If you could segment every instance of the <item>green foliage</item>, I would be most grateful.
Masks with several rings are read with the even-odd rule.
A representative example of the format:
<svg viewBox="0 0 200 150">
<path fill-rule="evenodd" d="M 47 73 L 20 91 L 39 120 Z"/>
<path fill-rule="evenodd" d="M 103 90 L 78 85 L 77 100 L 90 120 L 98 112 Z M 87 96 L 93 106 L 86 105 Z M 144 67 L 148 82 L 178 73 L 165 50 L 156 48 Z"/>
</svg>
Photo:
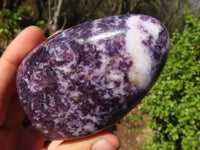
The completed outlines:
<svg viewBox="0 0 200 150">
<path fill-rule="evenodd" d="M 18 21 L 21 20 L 21 17 L 19 13 L 11 11 L 8 9 L 4 9 L 0 11 L 0 38 L 3 39 L 9 38 L 13 38 L 19 30 L 19 25 Z"/>
<path fill-rule="evenodd" d="M 134 113 L 129 113 L 129 119 L 132 121 L 137 121 L 142 119 L 142 117 L 137 115 L 132 114 Z"/>
<path fill-rule="evenodd" d="M 143 103 L 144 105 L 141 109 L 144 114 L 149 114 L 150 118 L 147 124 L 153 129 L 154 133 L 151 142 L 145 146 L 145 149 L 151 150 L 193 150 L 200 149 L 200 20 L 185 11 L 187 27 L 183 33 L 181 34 L 177 31 L 172 34 L 171 43 L 171 49 L 169 55 L 168 60 L 164 69 L 160 77 L 146 98 L 143 99 Z"/>
<path fill-rule="evenodd" d="M 138 115 L 132 112 L 131 113 L 130 111 L 129 116 L 130 121 L 134 122 L 132 121 L 138 121 L 142 119 L 141 115 Z M 130 133 L 128 134 L 139 133 L 139 130 L 134 128 L 131 128 L 131 130 L 130 128 L 128 132 Z"/>
<path fill-rule="evenodd" d="M 139 133 L 140 131 L 137 129 L 131 128 L 133 129 L 128 130 L 129 134 Z"/>
<path fill-rule="evenodd" d="M 24 7 L 26 6 L 20 6 L 12 9 L 3 8 L 1 11 L 0 9 L 0 56 L 1 56 L 3 52 L 11 41 L 21 30 L 30 25 L 36 25 L 42 29 L 44 30 L 45 28 L 45 21 L 41 19 L 40 20 L 38 15 L 34 13 L 33 8 L 29 7 L 31 6 Z"/>
<path fill-rule="evenodd" d="M 35 12 L 34 8 L 33 8 L 30 6 L 19 6 L 17 10 L 20 14 L 22 16 L 22 20 L 23 19 L 21 24 L 26 24 L 27 26 L 31 25 L 35 25 L 39 27 L 43 30 L 45 30 L 45 26 L 46 24 L 44 20 L 44 18 L 40 18 L 40 14 L 36 13 Z M 23 28 L 24 28 L 23 25 L 20 26 Z"/>
<path fill-rule="evenodd" d="M 44 30 L 46 26 L 46 25 L 44 20 L 39 20 L 36 22 L 36 26 L 40 27 L 43 31 Z"/>
<path fill-rule="evenodd" d="M 20 30 L 19 21 L 22 19 L 20 14 L 17 12 L 12 11 L 8 9 L 4 9 L 0 10 L 0 57 L 2 54 L 5 49 L 5 48 L 8 44 L 16 35 Z"/>
</svg>

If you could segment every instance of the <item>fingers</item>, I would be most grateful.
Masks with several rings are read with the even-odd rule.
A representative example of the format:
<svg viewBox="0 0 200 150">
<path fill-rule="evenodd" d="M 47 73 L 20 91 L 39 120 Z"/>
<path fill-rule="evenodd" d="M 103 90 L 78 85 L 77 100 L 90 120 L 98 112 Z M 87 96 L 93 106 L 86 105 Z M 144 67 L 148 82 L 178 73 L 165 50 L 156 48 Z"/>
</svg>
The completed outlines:
<svg viewBox="0 0 200 150">
<path fill-rule="evenodd" d="M 17 147 L 15 150 L 42 150 L 44 143 L 46 139 L 39 134 L 39 132 L 38 132 L 33 128 L 29 128 L 25 129 L 21 126 L 19 126 L 17 130 L 16 137 L 15 135 L 16 139 Z"/>
<path fill-rule="evenodd" d="M 15 92 L 11 98 L 12 99 L 9 105 L 9 107 L 6 114 L 6 119 L 4 121 L 3 126 L 8 128 L 15 127 L 19 125 L 21 125 L 22 121 L 23 122 L 25 115 L 23 110 L 18 99 L 17 91 L 15 91 Z"/>
<path fill-rule="evenodd" d="M 59 141 L 55 141 L 50 144 L 48 148 L 48 150 L 117 150 L 119 147 L 119 142 L 116 136 L 109 132 L 105 132 L 87 138 L 79 139 L 81 140 L 69 141 L 64 141 L 66 142 Z"/>
<path fill-rule="evenodd" d="M 0 126 L 2 125 L 5 119 L 6 113 L 7 112 L 10 101 L 12 95 L 16 89 L 15 84 L 15 80 L 17 69 L 19 65 L 25 56 L 34 48 L 44 40 L 44 36 L 41 30 L 37 27 L 31 26 L 22 31 L 12 42 L 5 51 L 0 59 L 0 109 Z"/>
</svg>

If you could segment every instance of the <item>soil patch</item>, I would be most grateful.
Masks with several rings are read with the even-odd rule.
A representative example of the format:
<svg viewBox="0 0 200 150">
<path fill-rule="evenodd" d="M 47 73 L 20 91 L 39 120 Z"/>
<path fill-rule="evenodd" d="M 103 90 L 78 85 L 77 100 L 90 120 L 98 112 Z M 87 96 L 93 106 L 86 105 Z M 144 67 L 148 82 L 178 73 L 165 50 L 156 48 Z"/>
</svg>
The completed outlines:
<svg viewBox="0 0 200 150">
<path fill-rule="evenodd" d="M 147 132 L 151 134 L 152 132 L 152 130 L 146 127 L 146 125 L 144 119 L 147 116 L 142 116 L 143 119 L 142 119 L 135 121 L 131 121 L 129 117 L 129 115 L 127 115 L 119 121 L 116 125 L 112 127 L 114 134 L 119 138 L 121 146 L 120 145 L 120 150 L 142 150 L 143 143 L 147 140 L 148 140 L 149 136 L 146 134 Z M 141 115 L 141 114 L 138 109 L 139 105 L 138 107 L 133 109 L 132 112 L 133 113 L 136 115 Z"/>
</svg>

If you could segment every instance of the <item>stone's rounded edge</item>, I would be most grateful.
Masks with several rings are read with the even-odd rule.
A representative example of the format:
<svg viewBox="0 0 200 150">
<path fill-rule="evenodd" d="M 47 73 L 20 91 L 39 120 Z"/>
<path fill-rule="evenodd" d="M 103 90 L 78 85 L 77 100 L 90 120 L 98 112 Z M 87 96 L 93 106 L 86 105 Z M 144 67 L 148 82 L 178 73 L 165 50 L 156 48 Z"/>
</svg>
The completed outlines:
<svg viewBox="0 0 200 150">
<path fill-rule="evenodd" d="M 23 96 L 27 95 L 26 96 L 27 99 L 29 95 L 23 94 L 28 91 L 24 90 L 24 88 L 27 86 L 23 85 L 27 82 L 25 82 L 25 78 L 31 73 L 26 70 L 27 68 L 27 64 L 26 64 L 29 58 L 35 53 L 37 53 L 38 49 L 42 46 L 45 41 L 44 41 L 35 48 L 30 52 L 27 55 L 22 61 L 19 66 L 17 70 L 16 77 L 16 86 L 19 99 L 20 103 L 23 108 L 26 115 L 30 118 L 29 115 L 30 117 L 29 113 L 29 109 L 25 106 L 27 106 L 26 101 L 27 100 L 23 98 L 25 97 Z"/>
<path fill-rule="evenodd" d="M 129 74 L 129 77 L 134 85 L 138 85 L 140 89 L 141 88 L 144 89 L 152 86 L 158 76 L 156 76 L 152 78 L 152 79 L 148 77 L 153 75 L 151 74 L 153 73 L 157 74 L 157 72 L 161 72 L 162 68 L 163 67 L 157 68 L 158 65 L 163 64 L 164 66 L 165 62 L 164 59 L 166 58 L 166 54 L 164 53 L 168 53 L 169 49 L 169 42 L 170 42 L 169 38 L 169 34 L 166 27 L 159 20 L 155 18 L 150 16 L 137 14 L 138 15 L 132 15 L 128 18 L 126 23 L 129 28 L 129 29 L 126 35 L 126 42 L 127 48 L 133 60 L 133 65 Z M 162 37 L 159 35 L 163 33 Z M 134 35 L 136 36 L 131 36 Z"/>
<path fill-rule="evenodd" d="M 101 33 L 99 30 L 91 30 L 98 27 L 102 19 L 97 19 L 96 21 L 88 22 L 83 25 L 86 30 L 82 30 L 80 25 L 75 26 L 60 33 L 50 38 L 43 43 L 24 59 L 21 66 L 21 70 L 26 69 L 26 63 L 34 53 L 37 53 L 41 47 L 46 47 L 48 50 L 48 54 L 54 55 L 54 51 L 58 44 L 62 42 L 63 39 L 68 39 L 69 45 L 63 45 L 64 49 L 73 50 L 74 55 L 82 56 L 84 59 L 85 53 L 75 50 L 76 49 L 83 51 L 87 48 L 90 50 L 96 49 L 91 54 L 97 53 L 103 47 L 109 50 L 113 43 L 116 47 L 120 47 L 127 55 L 113 49 L 112 53 L 108 53 L 107 55 L 117 55 L 114 57 L 123 57 L 122 61 L 126 65 L 122 68 L 123 64 L 117 63 L 116 59 L 109 59 L 111 66 L 105 73 L 108 77 L 105 77 L 98 71 L 93 78 L 97 80 L 99 85 L 103 81 L 107 82 L 108 79 L 110 83 L 103 87 L 108 89 L 103 96 L 101 96 L 103 88 L 98 87 L 98 90 L 93 87 L 89 87 L 91 83 L 86 82 L 91 76 L 87 75 L 87 80 L 81 77 L 82 69 L 81 67 L 89 64 L 87 71 L 88 74 L 91 74 L 90 69 L 92 65 L 102 66 L 94 58 L 96 64 L 89 63 L 86 58 L 85 61 L 79 59 L 80 67 L 76 68 L 78 75 L 74 75 L 80 79 L 75 82 L 75 79 L 73 74 L 64 77 L 63 72 L 67 70 L 60 69 L 62 70 L 55 73 L 60 75 L 67 79 L 71 80 L 69 85 L 73 84 L 76 89 L 82 87 L 79 92 L 83 93 L 93 89 L 101 93 L 95 93 L 97 97 L 91 94 L 88 98 L 85 94 L 79 95 L 79 99 L 83 100 L 82 104 L 75 102 L 71 95 L 70 100 L 73 102 L 56 103 L 54 98 L 63 99 L 54 95 L 53 94 L 54 107 L 50 106 L 50 104 L 41 106 L 35 106 L 37 104 L 33 100 L 29 99 L 30 103 L 24 98 L 20 98 L 23 106 L 29 118 L 33 122 L 33 126 L 41 132 L 43 136 L 49 139 L 65 139 L 69 140 L 87 136 L 93 134 L 98 133 L 106 127 L 111 125 L 115 122 L 123 117 L 134 105 L 139 102 L 147 91 L 145 89 L 139 90 L 137 89 L 141 89 L 136 80 L 134 84 L 130 83 L 130 79 L 128 78 L 128 74 L 130 71 L 130 66 L 135 63 L 134 60 L 130 60 L 129 53 L 127 50 L 124 32 L 128 31 L 126 20 L 133 16 L 138 16 L 136 15 L 121 15 L 110 18 L 108 16 L 103 23 L 100 28 L 105 32 L 109 31 L 111 28 L 105 25 L 108 20 L 114 29 L 116 23 L 118 24 L 116 30 L 123 28 L 123 32 L 117 32 L 117 35 L 107 34 L 113 37 L 105 46 L 94 46 L 98 38 L 92 40 L 88 40 L 90 36 Z M 108 97 L 112 92 L 107 87 L 111 88 L 115 85 L 117 87 L 122 86 L 117 83 L 115 83 L 113 78 L 107 78 L 110 76 L 116 79 L 119 74 L 117 67 L 120 67 L 121 71 L 127 71 L 119 76 L 123 77 L 118 81 L 128 84 L 123 87 L 125 91 L 124 96 L 120 90 L 115 90 L 113 100 L 108 101 Z M 55 112 L 64 107 L 68 105 L 72 106 L 68 108 L 71 112 L 67 113 L 60 112 L 56 113 L 60 118 L 64 115 L 68 117 L 69 120 L 59 124 L 55 124 L 55 117 L 49 117 L 43 114 L 48 115 Z M 90 101 L 95 98 L 99 99 L 103 99 L 102 104 L 99 104 L 102 112 L 98 111 L 97 106 L 94 106 Z M 124 21 L 121 23 L 112 22 L 117 18 Z M 50 61 L 51 59 L 45 60 L 52 63 L 50 67 L 54 67 L 53 64 L 56 61 Z M 61 90 L 54 90 L 53 93 L 62 93 Z M 69 119 L 79 117 L 78 122 Z M 104 42 L 108 38 L 103 35 L 102 41 Z M 92 112 L 91 116 L 87 116 L 87 111 Z M 36 92 L 31 94 L 34 95 L 42 96 Z M 84 50 L 81 50 L 84 43 L 89 45 L 84 46 Z M 88 118 L 92 118 L 100 121 L 92 121 Z M 116 72 L 109 74 L 109 72 L 113 69 Z M 18 72 L 18 79 L 23 78 Z M 70 92 L 73 93 L 73 89 L 74 88 L 70 88 Z M 22 95 L 22 91 L 18 91 L 19 95 Z M 18 81 L 16 86 L 20 88 Z M 43 102 L 38 102 L 39 105 L 42 105 Z M 47 105 L 48 111 L 44 109 Z M 142 17 L 142 21 L 147 18 Z M 74 65 L 69 67 L 74 69 Z M 42 113 L 38 112 L 41 108 Z M 82 40 L 76 40 L 77 37 Z M 52 49 L 48 49 L 47 47 L 52 47 Z M 54 122 L 50 121 L 47 124 L 48 119 Z M 31 76 L 30 83 L 33 79 Z M 120 95 L 123 100 L 119 99 Z M 121 42 L 123 45 L 117 44 Z M 67 90 L 64 94 L 68 94 Z M 38 107 L 36 111 L 34 107 Z M 88 106 L 88 110 L 84 108 Z M 90 23 L 95 22 L 95 25 Z M 107 63 L 103 66 L 109 65 Z M 94 129 L 90 130 L 92 126 Z M 106 57 L 107 60 L 110 57 Z M 101 59 L 105 61 L 105 58 Z M 55 78 L 59 78 L 57 75 Z M 34 100 L 38 100 L 35 97 Z M 99 103 L 96 100 L 95 103 Z M 98 114 L 96 116 L 92 114 Z M 44 73 L 48 72 L 42 71 Z M 86 119 L 81 119 L 81 117 Z M 116 115 L 116 117 L 112 116 Z M 79 122 L 83 121 L 83 123 Z M 74 128 L 70 127 L 74 126 Z"/>
</svg>

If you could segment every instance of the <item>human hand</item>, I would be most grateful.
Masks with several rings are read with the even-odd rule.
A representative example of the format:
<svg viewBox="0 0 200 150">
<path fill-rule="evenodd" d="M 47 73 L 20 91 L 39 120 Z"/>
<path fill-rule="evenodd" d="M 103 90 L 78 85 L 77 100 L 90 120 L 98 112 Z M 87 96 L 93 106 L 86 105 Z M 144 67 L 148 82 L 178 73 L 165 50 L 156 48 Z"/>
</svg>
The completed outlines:
<svg viewBox="0 0 200 150">
<path fill-rule="evenodd" d="M 53 141 L 49 144 L 48 148 L 44 148 L 44 143 L 47 139 L 43 138 L 40 134 L 33 130 L 34 129 L 28 130 L 23 128 L 22 123 L 25 116 L 24 112 L 19 102 L 16 87 L 16 77 L 17 69 L 19 65 L 25 56 L 34 48 L 38 45 L 45 40 L 43 33 L 38 27 L 32 26 L 23 30 L 12 42 L 5 51 L 0 59 L 0 150 L 42 150 L 46 149 L 51 150 L 116 150 L 119 146 L 119 142 L 115 135 L 111 133 L 107 132 L 100 133 L 96 135 L 78 140 L 70 141 L 63 141 L 59 140 Z"/>
</svg>

